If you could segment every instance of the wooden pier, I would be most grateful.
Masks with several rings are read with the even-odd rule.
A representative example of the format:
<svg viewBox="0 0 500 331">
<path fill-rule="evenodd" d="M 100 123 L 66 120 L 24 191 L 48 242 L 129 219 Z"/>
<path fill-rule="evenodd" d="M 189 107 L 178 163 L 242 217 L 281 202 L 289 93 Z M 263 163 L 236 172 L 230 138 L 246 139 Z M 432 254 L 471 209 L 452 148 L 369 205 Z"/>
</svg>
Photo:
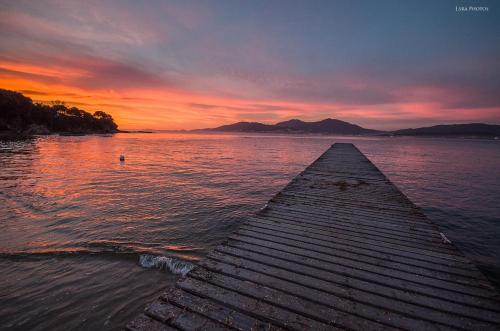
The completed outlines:
<svg viewBox="0 0 500 331">
<path fill-rule="evenodd" d="M 145 312 L 127 325 L 130 330 L 337 330 L 391 330 L 395 329 L 418 330 L 500 330 L 500 306 L 498 292 L 478 270 L 407 197 L 403 194 L 352 144 L 335 144 L 269 201 L 265 208 L 249 219 L 225 242 L 214 249 L 206 259 L 146 308 Z"/>
</svg>

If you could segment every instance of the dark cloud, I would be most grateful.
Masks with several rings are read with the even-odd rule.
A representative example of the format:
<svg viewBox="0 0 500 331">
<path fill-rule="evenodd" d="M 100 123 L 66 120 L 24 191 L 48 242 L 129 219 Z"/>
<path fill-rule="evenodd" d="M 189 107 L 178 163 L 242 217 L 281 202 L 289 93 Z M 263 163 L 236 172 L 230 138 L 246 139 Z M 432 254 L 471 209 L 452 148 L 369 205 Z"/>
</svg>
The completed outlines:
<svg viewBox="0 0 500 331">
<path fill-rule="evenodd" d="M 209 104 L 193 103 L 189 103 L 188 106 L 193 108 L 204 109 L 212 109 L 217 108 L 220 106 Z"/>
<path fill-rule="evenodd" d="M 47 92 L 38 91 L 30 90 L 20 90 L 19 92 L 23 93 L 24 94 L 34 95 L 38 96 L 42 96 L 51 95 Z"/>
<path fill-rule="evenodd" d="M 153 73 L 143 70 L 138 66 L 97 58 L 91 58 L 90 61 L 83 60 L 84 69 L 89 74 L 75 79 L 74 82 L 77 86 L 87 88 L 146 88 L 165 87 L 171 85 L 165 78 Z"/>
</svg>

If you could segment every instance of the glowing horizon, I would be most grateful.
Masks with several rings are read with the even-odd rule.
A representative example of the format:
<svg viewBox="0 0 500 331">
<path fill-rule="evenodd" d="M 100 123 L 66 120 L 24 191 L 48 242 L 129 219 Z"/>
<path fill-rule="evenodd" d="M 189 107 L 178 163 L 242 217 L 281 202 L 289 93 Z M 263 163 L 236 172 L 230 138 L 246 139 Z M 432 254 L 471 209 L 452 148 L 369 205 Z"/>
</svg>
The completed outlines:
<svg viewBox="0 0 500 331">
<path fill-rule="evenodd" d="M 67 1 L 7 1 L 0 4 L 0 88 L 19 91 L 37 101 L 59 100 L 89 111 L 102 110 L 112 115 L 121 129 L 142 129 L 165 130 L 206 128 L 242 121 L 273 123 L 294 118 L 308 121 L 335 118 L 373 129 L 393 129 L 451 123 L 480 122 L 500 124 L 500 59 L 499 12 L 493 8 L 487 13 L 457 13 L 453 1 L 398 5 L 389 1 L 383 4 L 368 2 L 316 2 L 312 4 L 284 2 L 203 2 L 152 1 L 146 6 L 131 1 L 82 3 Z"/>
</svg>

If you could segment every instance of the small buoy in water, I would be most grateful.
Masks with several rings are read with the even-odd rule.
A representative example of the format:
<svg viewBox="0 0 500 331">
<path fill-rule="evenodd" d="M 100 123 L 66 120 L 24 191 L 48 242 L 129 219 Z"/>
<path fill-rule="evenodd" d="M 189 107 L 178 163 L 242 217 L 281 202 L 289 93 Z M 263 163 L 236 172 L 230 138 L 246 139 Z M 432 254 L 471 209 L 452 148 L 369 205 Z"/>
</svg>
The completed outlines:
<svg viewBox="0 0 500 331">
<path fill-rule="evenodd" d="M 120 155 L 119 159 L 121 160 L 119 161 L 123 161 L 121 162 L 125 161 L 125 156 L 124 155 Z"/>
</svg>

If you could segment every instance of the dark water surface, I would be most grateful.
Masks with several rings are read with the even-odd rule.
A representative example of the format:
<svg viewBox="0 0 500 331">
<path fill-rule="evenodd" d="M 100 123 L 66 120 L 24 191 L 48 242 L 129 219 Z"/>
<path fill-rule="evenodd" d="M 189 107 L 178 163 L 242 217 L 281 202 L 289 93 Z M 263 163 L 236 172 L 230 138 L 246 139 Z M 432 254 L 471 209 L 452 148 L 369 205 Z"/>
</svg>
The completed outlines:
<svg viewBox="0 0 500 331">
<path fill-rule="evenodd" d="M 159 134 L 117 134 L 112 137 L 98 136 L 66 137 L 50 136 L 22 142 L 0 142 L 0 330 L 18 330 L 118 329 L 137 313 L 165 287 L 171 284 L 239 225 L 242 217 L 254 213 L 306 166 L 315 160 L 334 142 L 353 142 L 405 193 L 418 205 L 467 256 L 474 260 L 493 282 L 500 283 L 500 141 L 412 138 L 357 138 L 242 135 L 183 135 Z M 122 163 L 117 159 L 120 154 L 125 154 L 127 160 Z"/>
</svg>

